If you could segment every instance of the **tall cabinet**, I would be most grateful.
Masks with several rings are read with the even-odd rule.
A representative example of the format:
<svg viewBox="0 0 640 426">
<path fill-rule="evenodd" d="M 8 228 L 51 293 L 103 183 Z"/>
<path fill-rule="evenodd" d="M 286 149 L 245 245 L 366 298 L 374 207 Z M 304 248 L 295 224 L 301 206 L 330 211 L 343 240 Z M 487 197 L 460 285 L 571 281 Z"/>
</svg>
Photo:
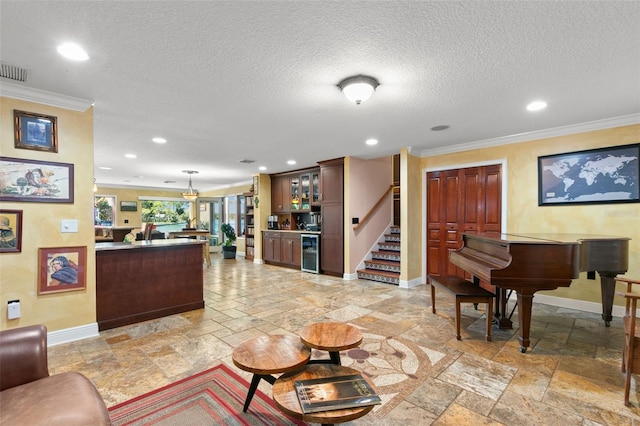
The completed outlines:
<svg viewBox="0 0 640 426">
<path fill-rule="evenodd" d="M 329 275 L 342 276 L 344 272 L 344 158 L 318 162 L 320 166 L 320 198 L 322 223 L 321 228 L 320 257 L 322 273 Z"/>
<path fill-rule="evenodd" d="M 253 192 L 243 193 L 245 200 L 245 259 L 248 260 L 254 260 L 254 248 L 255 244 L 254 235 L 254 197 Z"/>
</svg>

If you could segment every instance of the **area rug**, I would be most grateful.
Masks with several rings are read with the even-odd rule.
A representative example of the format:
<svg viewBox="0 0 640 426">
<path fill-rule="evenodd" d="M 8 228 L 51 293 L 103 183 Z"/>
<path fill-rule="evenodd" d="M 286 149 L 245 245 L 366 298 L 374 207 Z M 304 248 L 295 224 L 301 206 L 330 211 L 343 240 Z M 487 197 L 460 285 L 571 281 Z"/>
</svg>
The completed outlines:
<svg viewBox="0 0 640 426">
<path fill-rule="evenodd" d="M 306 425 L 306 423 L 290 418 L 278 411 L 270 397 L 257 390 L 246 413 L 242 411 L 249 387 L 249 383 L 225 365 L 221 364 L 213 368 L 109 408 L 109 412 L 113 426 L 130 425 L 192 426 L 203 425 Z"/>
</svg>

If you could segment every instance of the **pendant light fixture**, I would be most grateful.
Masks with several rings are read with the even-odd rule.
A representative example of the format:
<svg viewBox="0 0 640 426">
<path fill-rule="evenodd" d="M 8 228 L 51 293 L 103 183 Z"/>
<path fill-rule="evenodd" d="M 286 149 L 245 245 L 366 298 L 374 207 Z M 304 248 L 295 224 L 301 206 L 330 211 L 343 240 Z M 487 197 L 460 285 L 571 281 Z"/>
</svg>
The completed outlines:
<svg viewBox="0 0 640 426">
<path fill-rule="evenodd" d="M 190 170 L 183 170 L 183 173 L 185 173 L 189 174 L 189 182 L 188 186 L 187 191 L 182 193 L 183 197 L 188 200 L 193 201 L 198 197 L 198 193 L 197 192 L 193 190 L 192 183 L 191 175 L 196 173 L 197 175 L 198 171 Z"/>
<path fill-rule="evenodd" d="M 339 83 L 338 86 L 348 100 L 354 102 L 358 105 L 362 102 L 368 100 L 380 83 L 374 78 L 369 76 L 359 75 L 346 78 Z"/>
</svg>

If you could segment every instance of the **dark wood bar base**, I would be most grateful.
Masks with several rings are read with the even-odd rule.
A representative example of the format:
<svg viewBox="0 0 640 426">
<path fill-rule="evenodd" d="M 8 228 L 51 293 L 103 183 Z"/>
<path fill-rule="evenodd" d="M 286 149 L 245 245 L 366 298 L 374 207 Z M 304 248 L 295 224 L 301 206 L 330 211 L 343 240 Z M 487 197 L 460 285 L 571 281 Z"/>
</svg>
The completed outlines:
<svg viewBox="0 0 640 426">
<path fill-rule="evenodd" d="M 167 240 L 124 245 L 112 244 L 96 244 L 96 299 L 98 327 L 100 331 L 151 319 L 202 308 L 204 307 L 203 280 L 202 244 L 192 240 L 188 241 L 171 242 Z"/>
</svg>

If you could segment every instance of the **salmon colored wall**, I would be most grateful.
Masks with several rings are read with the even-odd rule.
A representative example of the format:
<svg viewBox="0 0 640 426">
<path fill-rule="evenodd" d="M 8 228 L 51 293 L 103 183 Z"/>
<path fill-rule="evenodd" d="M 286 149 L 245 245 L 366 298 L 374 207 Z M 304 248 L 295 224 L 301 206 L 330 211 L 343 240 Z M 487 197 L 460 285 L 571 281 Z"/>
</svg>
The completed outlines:
<svg viewBox="0 0 640 426">
<path fill-rule="evenodd" d="M 345 274 L 356 274 L 359 263 L 364 259 L 391 222 L 392 212 L 392 195 L 388 195 L 383 204 L 376 210 L 368 221 L 355 233 L 352 227 L 356 226 L 351 223 L 351 218 L 357 217 L 361 221 L 385 192 L 387 191 L 392 180 L 392 157 L 386 157 L 370 160 L 364 160 L 348 156 L 348 168 L 345 177 L 345 221 L 347 225 L 346 231 L 345 258 Z"/>
<path fill-rule="evenodd" d="M 45 324 L 50 332 L 90 324 L 96 322 L 94 240 L 93 217 L 93 108 L 80 112 L 2 97 L 0 101 L 0 149 L 2 156 L 74 164 L 74 204 L 50 203 L 2 202 L 2 209 L 23 210 L 22 253 L 0 253 L 0 330 L 36 324 Z M 43 295 L 38 295 L 38 249 L 49 247 L 67 247 L 72 246 L 87 246 L 86 290 Z M 43 114 L 57 117 L 58 135 L 58 154 L 14 148 L 13 109 Z M 19 299 L 21 306 L 21 319 L 7 320 L 7 301 Z M 74 219 L 78 221 L 78 233 L 61 233 L 61 219 Z"/>
<path fill-rule="evenodd" d="M 507 205 L 507 232 L 546 232 L 600 234 L 626 236 L 631 238 L 628 276 L 640 278 L 640 203 L 568 206 L 538 206 L 538 181 L 537 160 L 539 156 L 636 143 L 640 142 L 640 124 L 536 140 L 526 142 L 422 158 L 421 167 L 426 170 L 448 166 L 456 168 L 460 165 L 503 159 L 507 160 L 507 172 L 506 176 L 508 188 Z M 552 296 L 600 303 L 601 297 L 598 282 L 587 280 L 584 273 L 567 288 L 563 288 L 550 292 L 539 292 Z M 617 298 L 616 304 L 623 303 Z M 423 172 L 422 181 L 426 178 Z"/>
</svg>

